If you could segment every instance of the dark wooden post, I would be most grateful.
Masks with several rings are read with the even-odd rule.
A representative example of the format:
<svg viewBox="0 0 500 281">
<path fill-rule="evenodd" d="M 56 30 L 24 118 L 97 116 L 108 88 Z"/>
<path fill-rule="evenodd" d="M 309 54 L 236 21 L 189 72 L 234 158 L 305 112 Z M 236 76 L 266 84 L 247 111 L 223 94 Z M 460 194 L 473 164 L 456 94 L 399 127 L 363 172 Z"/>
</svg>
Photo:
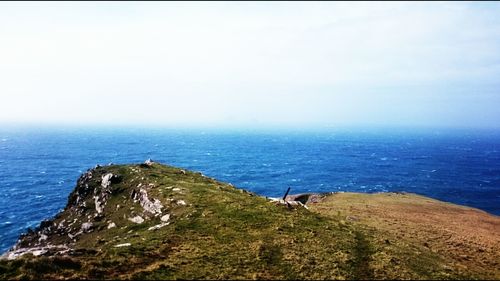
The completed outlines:
<svg viewBox="0 0 500 281">
<path fill-rule="evenodd" d="M 283 195 L 283 199 L 284 201 L 289 192 L 291 188 L 289 186 L 288 188 L 284 196 Z"/>
</svg>

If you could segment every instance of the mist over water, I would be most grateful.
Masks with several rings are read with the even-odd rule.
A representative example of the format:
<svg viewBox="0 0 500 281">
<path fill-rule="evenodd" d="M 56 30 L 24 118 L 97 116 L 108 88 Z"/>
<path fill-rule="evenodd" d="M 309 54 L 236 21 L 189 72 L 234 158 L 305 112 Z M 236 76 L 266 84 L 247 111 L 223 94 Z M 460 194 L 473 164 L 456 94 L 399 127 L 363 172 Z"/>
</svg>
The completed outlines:
<svg viewBox="0 0 500 281">
<path fill-rule="evenodd" d="M 446 201 L 478 208 L 500 216 L 500 132 L 484 130 L 332 130 L 300 132 L 288 131 L 240 131 L 142 129 L 90 129 L 86 128 L 0 129 L 0 251 L 5 251 L 14 244 L 18 236 L 29 227 L 36 227 L 42 219 L 51 217 L 64 207 L 79 175 L 95 165 L 137 163 L 149 158 L 162 163 L 202 172 L 206 175 L 265 196 L 281 196 L 289 185 L 292 193 L 343 191 L 368 192 L 407 191 Z"/>
</svg>

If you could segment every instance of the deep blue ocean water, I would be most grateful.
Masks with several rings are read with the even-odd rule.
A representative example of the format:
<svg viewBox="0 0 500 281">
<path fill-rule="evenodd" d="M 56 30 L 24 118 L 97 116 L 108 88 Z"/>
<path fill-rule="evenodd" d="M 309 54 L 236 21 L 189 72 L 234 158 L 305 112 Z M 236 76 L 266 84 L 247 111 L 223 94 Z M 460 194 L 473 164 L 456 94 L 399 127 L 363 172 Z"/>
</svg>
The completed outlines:
<svg viewBox="0 0 500 281">
<path fill-rule="evenodd" d="M 105 165 L 111 162 L 118 164 L 142 162 L 149 158 L 162 163 L 202 172 L 206 175 L 265 196 L 281 196 L 289 185 L 292 193 L 311 192 L 352 191 L 361 192 L 404 191 L 416 193 L 442 200 L 478 208 L 500 216 L 500 132 L 484 130 L 413 130 L 367 129 L 296 132 L 291 131 L 267 132 L 141 129 L 27 128 L 0 128 L 0 252 L 5 251 L 14 244 L 19 235 L 29 227 L 35 227 L 44 219 L 52 217 L 65 206 L 67 198 L 80 174 L 98 164 Z"/>
</svg>

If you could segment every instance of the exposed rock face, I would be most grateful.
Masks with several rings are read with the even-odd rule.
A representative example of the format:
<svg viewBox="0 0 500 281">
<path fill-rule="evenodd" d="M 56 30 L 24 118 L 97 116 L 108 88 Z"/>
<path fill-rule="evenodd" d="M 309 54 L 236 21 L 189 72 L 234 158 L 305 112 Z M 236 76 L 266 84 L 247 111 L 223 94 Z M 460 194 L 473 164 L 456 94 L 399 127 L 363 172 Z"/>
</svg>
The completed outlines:
<svg viewBox="0 0 500 281">
<path fill-rule="evenodd" d="M 144 209 L 147 212 L 149 212 L 153 214 L 161 214 L 162 212 L 161 210 L 163 207 L 160 200 L 154 198 L 152 202 L 148 197 L 147 191 L 146 190 L 141 188 L 140 191 L 139 200 L 140 204 Z"/>
<path fill-rule="evenodd" d="M 103 212 L 103 206 L 101 206 L 101 201 L 98 200 L 101 199 L 97 196 L 92 197 L 94 198 L 95 209 L 97 212 L 99 214 Z"/>
<path fill-rule="evenodd" d="M 0 279 L 174 279 L 356 279 L 468 279 L 500 279 L 499 261 L 500 245 L 500 219 L 483 212 L 453 207 L 439 202 L 429 203 L 429 199 L 408 195 L 367 196 L 347 194 L 339 195 L 301 194 L 269 200 L 199 174 L 156 163 L 144 163 L 135 165 L 99 166 L 84 173 L 79 179 L 65 209 L 50 220 L 43 221 L 39 227 L 21 236 L 17 244 L 0 258 Z M 389 203 L 401 202 L 389 208 Z M 439 226 L 433 221 L 440 217 Z"/>
<path fill-rule="evenodd" d="M 103 176 L 102 175 L 102 179 L 101 184 L 102 188 L 107 189 L 111 184 L 111 179 L 112 179 L 114 175 L 111 173 L 109 173 L 107 174 Z"/>
<path fill-rule="evenodd" d="M 95 208 L 97 213 L 100 214 L 103 212 L 103 209 L 106 204 L 109 197 L 112 193 L 111 184 L 120 182 L 121 181 L 121 177 L 117 175 L 115 175 L 111 173 L 108 173 L 102 176 L 101 185 L 101 189 L 94 189 L 94 200 Z"/>
<path fill-rule="evenodd" d="M 292 208 L 299 207 L 303 207 L 307 209 L 309 208 L 308 205 L 318 203 L 326 196 L 333 193 L 302 193 L 304 194 L 299 194 L 287 195 L 285 199 L 284 200 L 280 198 L 269 198 L 272 202 L 276 202 L 276 204 L 286 205 L 287 207 Z"/>
<path fill-rule="evenodd" d="M 61 254 L 66 253 L 71 246 L 82 234 L 86 233 L 93 232 L 95 228 L 95 222 L 99 222 L 105 214 L 104 208 L 114 191 L 113 186 L 121 182 L 122 178 L 120 175 L 109 173 L 104 173 L 103 167 L 96 165 L 96 167 L 87 171 L 79 178 L 75 190 L 69 195 L 68 202 L 64 210 L 66 218 L 58 219 L 61 213 L 52 220 L 42 222 L 38 228 L 34 230 L 29 229 L 28 232 L 22 235 L 19 241 L 11 251 L 6 253 L 4 257 L 14 258 L 29 253 L 34 255 L 57 254 Z M 65 245 L 54 245 L 53 237 L 62 237 L 56 240 L 61 240 Z"/>
<path fill-rule="evenodd" d="M 145 175 L 145 171 L 152 171 L 154 167 L 162 168 L 149 158 L 144 164 L 127 166 L 133 177 L 124 182 L 119 166 L 104 166 L 97 165 L 80 176 L 73 192 L 69 195 L 67 204 L 64 211 L 51 220 L 43 221 L 37 229 L 31 230 L 21 236 L 18 243 L 2 257 L 12 259 L 28 254 L 36 256 L 45 255 L 51 256 L 56 255 L 63 255 L 73 250 L 80 240 L 90 233 L 96 233 L 98 238 L 103 231 L 114 229 L 125 229 L 135 224 L 149 223 L 147 230 L 154 231 L 161 229 L 171 224 L 171 215 L 163 212 L 170 207 L 180 208 L 186 205 L 184 200 L 178 197 L 183 194 L 180 188 L 176 188 L 176 199 L 168 198 L 162 198 L 167 201 L 162 202 L 159 198 L 157 183 Z M 125 247 L 130 245 L 122 242 L 118 247 Z M 171 191 L 173 187 L 169 185 L 170 189 L 165 189 Z M 133 184 L 137 188 L 130 188 Z M 131 235 L 127 229 L 127 235 Z M 129 192 L 130 196 L 125 196 Z"/>
<path fill-rule="evenodd" d="M 8 259 L 8 260 L 12 260 L 27 254 L 31 254 L 34 256 L 39 256 L 51 253 L 55 253 L 62 254 L 67 253 L 71 250 L 65 245 L 49 245 L 42 247 L 20 248 L 6 253 L 1 257 Z"/>
<path fill-rule="evenodd" d="M 329 194 L 327 193 L 322 194 L 316 193 L 305 193 L 301 194 L 297 194 L 289 195 L 284 199 L 287 201 L 296 201 L 300 202 L 305 205 L 309 204 L 313 203 L 312 204 L 321 202 L 322 198 L 323 198 Z"/>
</svg>

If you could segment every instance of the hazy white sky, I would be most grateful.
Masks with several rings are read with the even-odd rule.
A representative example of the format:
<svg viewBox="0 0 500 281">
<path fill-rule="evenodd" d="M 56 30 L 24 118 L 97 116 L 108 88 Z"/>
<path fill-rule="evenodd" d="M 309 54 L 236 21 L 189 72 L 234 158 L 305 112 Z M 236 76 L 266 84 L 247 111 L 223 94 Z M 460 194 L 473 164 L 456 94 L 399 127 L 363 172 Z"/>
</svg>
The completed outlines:
<svg viewBox="0 0 500 281">
<path fill-rule="evenodd" d="M 249 3 L 197 2 L 190 3 L 158 2 L 70 2 L 60 3 L 0 2 L 0 123 L 139 124 L 171 126 L 284 126 L 299 127 L 348 125 L 448 126 L 499 127 L 500 121 L 500 3 L 417 3 L 272 2 Z"/>
</svg>

